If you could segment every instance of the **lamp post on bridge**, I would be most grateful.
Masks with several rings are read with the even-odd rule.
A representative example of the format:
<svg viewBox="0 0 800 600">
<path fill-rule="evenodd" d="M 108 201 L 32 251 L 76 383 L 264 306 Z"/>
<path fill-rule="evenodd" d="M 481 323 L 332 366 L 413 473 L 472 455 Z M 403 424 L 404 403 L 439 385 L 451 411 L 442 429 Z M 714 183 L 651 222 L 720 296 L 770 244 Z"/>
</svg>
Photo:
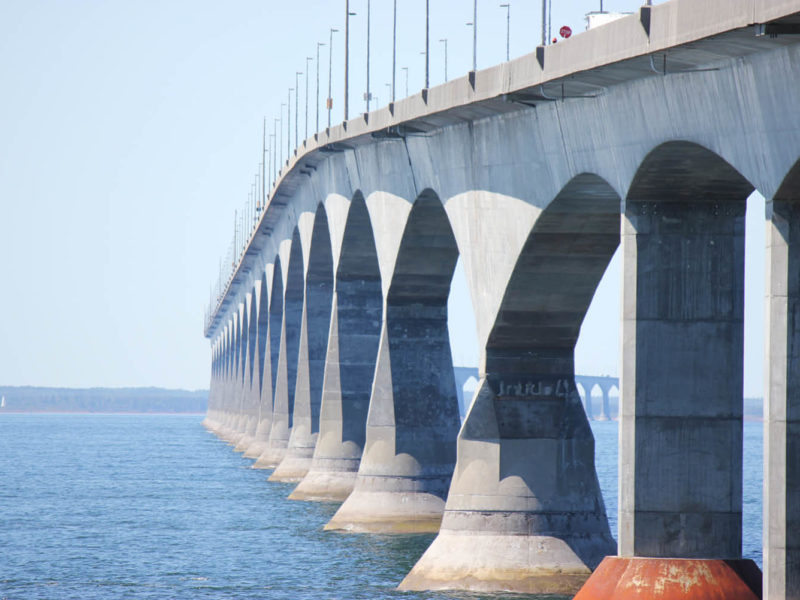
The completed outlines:
<svg viewBox="0 0 800 600">
<path fill-rule="evenodd" d="M 296 114 L 295 123 L 295 150 L 299 147 L 298 131 L 299 111 L 298 107 L 299 89 L 299 76 L 303 74 L 302 72 L 296 72 L 295 100 L 295 116 Z"/>
<path fill-rule="evenodd" d="M 313 57 L 306 57 L 306 66 L 305 99 L 305 135 L 304 139 L 307 140 L 308 138 L 308 94 L 309 72 L 309 61 L 313 60 Z"/>
<path fill-rule="evenodd" d="M 280 122 L 280 142 L 279 146 L 280 156 L 279 165 L 283 163 L 282 157 L 283 139 L 283 109 L 286 105 L 285 103 L 281 103 Z M 277 177 L 277 171 L 276 173 L 276 179 Z"/>
<path fill-rule="evenodd" d="M 448 63 L 448 42 L 447 38 L 444 38 L 439 40 L 439 41 L 444 43 L 444 79 L 446 83 L 448 80 L 448 69 L 447 71 Z"/>
<path fill-rule="evenodd" d="M 291 154 L 291 112 L 290 108 L 291 102 L 291 94 L 294 90 L 294 88 L 288 88 L 287 113 L 287 164 Z"/>
<path fill-rule="evenodd" d="M 408 72 L 408 67 L 401 67 L 401 70 L 405 71 L 405 97 L 407 98 L 409 94 L 408 91 L 408 81 L 409 77 Z"/>
<path fill-rule="evenodd" d="M 430 87 L 429 74 L 429 58 L 430 52 L 429 43 L 430 39 L 429 32 L 429 0 L 426 0 L 426 28 L 425 30 L 426 34 L 425 57 L 425 89 L 428 89 Z"/>
<path fill-rule="evenodd" d="M 332 27 L 330 30 L 329 57 L 329 75 L 328 96 L 326 104 L 328 113 L 328 129 L 331 125 L 331 112 L 333 100 L 332 97 L 332 41 L 333 33 L 338 32 L 338 30 Z"/>
<path fill-rule="evenodd" d="M 391 92 L 392 104 L 395 100 L 396 66 L 396 41 L 397 19 L 397 0 L 394 0 L 393 5 L 393 41 L 392 64 L 392 73 Z"/>
<path fill-rule="evenodd" d="M 315 132 L 319 133 L 319 68 L 319 51 L 320 47 L 326 45 L 323 43 L 317 41 L 316 64 L 316 127 Z"/>
<path fill-rule="evenodd" d="M 370 101 L 371 97 L 370 88 L 370 32 L 371 10 L 371 0 L 367 0 L 367 40 L 366 47 L 367 51 L 366 60 L 366 92 L 365 96 L 366 104 L 366 112 L 370 113 Z"/>
<path fill-rule="evenodd" d="M 345 31 L 345 54 L 344 77 L 344 121 L 347 121 L 349 117 L 349 17 L 357 14 L 349 11 L 349 0 L 346 0 L 345 5 L 346 10 Z"/>
<path fill-rule="evenodd" d="M 501 8 L 506 8 L 507 12 L 507 20 L 506 53 L 506 61 L 508 62 L 510 59 L 510 3 L 499 4 Z"/>
</svg>

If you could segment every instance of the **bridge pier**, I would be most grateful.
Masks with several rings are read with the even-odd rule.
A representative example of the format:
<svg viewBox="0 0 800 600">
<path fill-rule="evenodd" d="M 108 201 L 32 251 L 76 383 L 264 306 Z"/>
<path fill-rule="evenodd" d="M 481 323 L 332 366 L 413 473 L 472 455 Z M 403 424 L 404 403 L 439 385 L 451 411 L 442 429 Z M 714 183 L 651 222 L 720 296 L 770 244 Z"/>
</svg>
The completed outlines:
<svg viewBox="0 0 800 600">
<path fill-rule="evenodd" d="M 258 459 L 267 448 L 272 421 L 272 371 L 270 358 L 271 350 L 269 340 L 269 305 L 267 272 L 265 272 L 256 287 L 255 296 L 258 300 L 257 305 L 257 338 L 255 350 L 256 354 L 255 367 L 257 371 L 258 382 L 255 391 L 257 395 L 258 408 L 257 415 L 257 425 L 250 444 L 243 454 L 245 458 Z"/>
<path fill-rule="evenodd" d="M 661 146 L 645 160 L 628 194 L 623 225 L 623 313 L 621 366 L 619 556 L 607 559 L 585 585 L 575 600 L 594 598 L 627 599 L 667 589 L 665 598 L 707 598 L 712 589 L 734 590 L 725 599 L 753 599 L 761 577 L 753 561 L 742 561 L 742 487 L 744 247 L 745 202 L 753 187 L 715 154 L 691 144 L 678 143 Z M 722 561 L 733 561 L 734 568 L 723 568 Z M 685 584 L 681 587 L 669 582 L 677 578 Z M 714 573 L 720 580 L 702 574 Z"/>
<path fill-rule="evenodd" d="M 482 220 L 483 225 L 495 217 L 498 237 L 509 247 L 510 230 L 521 237 L 519 255 L 514 254 L 506 280 L 501 282 L 502 300 L 487 325 L 477 325 L 487 332 L 484 344 L 482 378 L 475 399 L 458 436 L 458 456 L 439 535 L 400 585 L 400 590 L 452 589 L 557 594 L 575 593 L 604 556 L 615 551 L 594 466 L 594 439 L 574 380 L 574 350 L 583 317 L 619 241 L 619 198 L 603 179 L 593 176 L 576 176 L 529 226 L 518 232 L 526 217 L 519 206 L 498 204 L 497 212 Z M 493 269 L 486 256 L 499 263 L 500 258 L 472 245 L 473 255 L 464 260 L 469 273 L 482 274 Z"/>
<path fill-rule="evenodd" d="M 297 500 L 344 502 L 353 490 L 365 443 L 367 417 L 380 335 L 383 305 L 380 274 L 374 239 L 365 202 L 359 194 L 350 204 L 344 228 L 336 273 L 336 290 L 333 296 L 321 404 L 319 436 L 309 471 L 288 498 Z"/>
<path fill-rule="evenodd" d="M 331 314 L 333 287 L 333 258 L 327 218 L 324 207 L 320 204 L 311 227 L 308 220 L 301 220 L 300 233 L 309 249 L 304 282 L 304 295 L 297 362 L 293 424 L 286 455 L 270 477 L 272 481 L 296 482 L 302 480 L 309 470 L 318 439 L 320 424 L 320 410 Z"/>
<path fill-rule="evenodd" d="M 418 198 L 411 209 L 402 236 L 394 247 L 392 261 L 383 256 L 383 264 L 394 264 L 385 302 L 384 315 L 366 426 L 365 445 L 353 491 L 326 526 L 327 530 L 398 533 L 438 531 L 455 460 L 455 443 L 460 422 L 447 323 L 447 298 L 458 255 L 458 250 L 445 212 L 438 198 L 427 192 Z"/>
<path fill-rule="evenodd" d="M 774 200 L 767 204 L 767 286 L 765 418 L 764 525 L 764 598 L 771 600 L 797 600 L 800 596 L 800 460 L 800 322 L 800 205 L 800 162 Z"/>
</svg>

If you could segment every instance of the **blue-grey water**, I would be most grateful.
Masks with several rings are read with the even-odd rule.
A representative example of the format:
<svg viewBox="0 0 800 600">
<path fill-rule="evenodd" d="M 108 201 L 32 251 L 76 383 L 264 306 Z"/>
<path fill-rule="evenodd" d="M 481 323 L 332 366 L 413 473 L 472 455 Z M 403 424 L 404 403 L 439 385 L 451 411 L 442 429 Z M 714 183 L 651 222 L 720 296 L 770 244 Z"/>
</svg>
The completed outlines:
<svg viewBox="0 0 800 600">
<path fill-rule="evenodd" d="M 0 598 L 9 600 L 150 598 L 167 599 L 272 599 L 479 598 L 470 594 L 400 593 L 394 589 L 428 545 L 433 536 L 344 535 L 320 530 L 336 509 L 334 505 L 285 500 L 293 486 L 267 482 L 268 473 L 249 468 L 251 463 L 203 429 L 200 416 L 120 416 L 104 415 L 8 414 L 0 416 Z M 760 563 L 762 424 L 745 423 L 744 554 Z M 594 422 L 598 472 L 612 527 L 616 533 L 617 423 Z"/>
</svg>

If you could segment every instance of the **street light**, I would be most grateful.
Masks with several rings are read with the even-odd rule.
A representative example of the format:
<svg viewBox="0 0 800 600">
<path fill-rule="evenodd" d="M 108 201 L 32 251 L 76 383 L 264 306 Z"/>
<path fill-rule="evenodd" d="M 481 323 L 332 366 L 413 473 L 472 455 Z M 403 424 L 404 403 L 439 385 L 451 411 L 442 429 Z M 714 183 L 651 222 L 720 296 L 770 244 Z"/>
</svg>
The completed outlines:
<svg viewBox="0 0 800 600">
<path fill-rule="evenodd" d="M 346 0 L 346 11 L 345 34 L 345 58 L 344 81 L 344 120 L 347 121 L 349 117 L 349 89 L 348 85 L 349 69 L 349 17 L 357 14 L 349 11 L 349 0 Z"/>
<path fill-rule="evenodd" d="M 429 26 L 429 0 L 426 0 L 426 38 L 425 55 L 426 59 L 425 66 L 425 88 L 428 89 L 429 87 Z"/>
<path fill-rule="evenodd" d="M 295 149 L 299 148 L 298 131 L 299 111 L 298 107 L 299 87 L 299 76 L 303 74 L 302 72 L 296 72 L 295 102 L 296 115 L 295 124 Z"/>
<path fill-rule="evenodd" d="M 392 77 L 391 90 L 392 104 L 395 100 L 396 65 L 396 41 L 397 19 L 397 0 L 394 0 L 393 5 L 393 44 L 392 67 Z"/>
<path fill-rule="evenodd" d="M 283 109 L 286 105 L 285 103 L 281 103 L 280 124 L 280 142 L 279 146 L 280 154 L 280 161 L 281 165 L 283 161 L 282 153 L 283 143 Z M 276 175 L 277 177 L 277 172 Z"/>
<path fill-rule="evenodd" d="M 508 62 L 510 59 L 510 3 L 504 3 L 499 5 L 502 8 L 506 8 L 507 10 L 507 49 L 506 47 L 507 52 L 506 61 Z"/>
<path fill-rule="evenodd" d="M 328 129 L 331 125 L 331 111 L 333 102 L 332 95 L 332 39 L 333 33 L 338 32 L 338 29 L 332 28 L 330 30 L 329 57 L 329 83 L 328 96 L 326 104 L 328 113 Z"/>
<path fill-rule="evenodd" d="M 292 91 L 295 91 L 293 87 L 288 89 L 287 114 L 287 164 L 291 154 L 291 112 L 290 108 L 291 102 L 291 95 Z"/>
<path fill-rule="evenodd" d="M 371 4 L 370 0 L 367 0 L 367 47 L 366 70 L 366 93 L 365 97 L 366 101 L 366 112 L 369 113 L 371 95 L 370 92 L 370 32 L 371 10 Z"/>
<path fill-rule="evenodd" d="M 408 89 L 408 67 L 401 67 L 401 70 L 405 71 L 405 97 L 407 98 L 409 94 Z"/>
<path fill-rule="evenodd" d="M 326 45 L 323 43 L 317 41 L 316 64 L 316 127 L 315 132 L 319 132 L 319 51 L 320 47 Z"/>
<path fill-rule="evenodd" d="M 477 0 L 474 0 L 473 6 L 474 10 L 473 20 L 472 25 L 473 23 L 473 71 L 477 71 Z"/>
<path fill-rule="evenodd" d="M 439 41 L 444 43 L 444 79 L 446 83 L 448 80 L 448 73 L 447 69 L 448 65 L 448 42 L 447 38 L 444 38 L 439 40 Z"/>
<path fill-rule="evenodd" d="M 309 61 L 313 60 L 313 57 L 306 57 L 306 71 L 305 94 L 305 134 L 304 139 L 308 140 L 308 94 L 309 72 Z"/>
</svg>

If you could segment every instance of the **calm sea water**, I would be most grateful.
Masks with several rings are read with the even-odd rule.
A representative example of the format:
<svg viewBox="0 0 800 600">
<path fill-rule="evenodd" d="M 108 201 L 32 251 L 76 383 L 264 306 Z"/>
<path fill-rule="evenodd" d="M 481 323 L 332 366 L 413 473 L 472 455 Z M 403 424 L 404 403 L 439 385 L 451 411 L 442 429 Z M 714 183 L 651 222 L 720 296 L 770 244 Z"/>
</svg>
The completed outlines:
<svg viewBox="0 0 800 600">
<path fill-rule="evenodd" d="M 0 415 L 0 598 L 9 600 L 150 598 L 167 599 L 268 599 L 481 598 L 470 594 L 401 593 L 393 590 L 431 541 L 432 536 L 385 536 L 328 534 L 320 530 L 336 509 L 334 505 L 285 501 L 293 486 L 266 482 L 268 473 L 249 469 L 251 463 L 202 428 L 200 416 L 50 415 Z M 745 555 L 761 562 L 761 424 L 745 424 Z M 597 440 L 598 471 L 612 527 L 616 532 L 616 423 L 592 423 Z"/>
</svg>

